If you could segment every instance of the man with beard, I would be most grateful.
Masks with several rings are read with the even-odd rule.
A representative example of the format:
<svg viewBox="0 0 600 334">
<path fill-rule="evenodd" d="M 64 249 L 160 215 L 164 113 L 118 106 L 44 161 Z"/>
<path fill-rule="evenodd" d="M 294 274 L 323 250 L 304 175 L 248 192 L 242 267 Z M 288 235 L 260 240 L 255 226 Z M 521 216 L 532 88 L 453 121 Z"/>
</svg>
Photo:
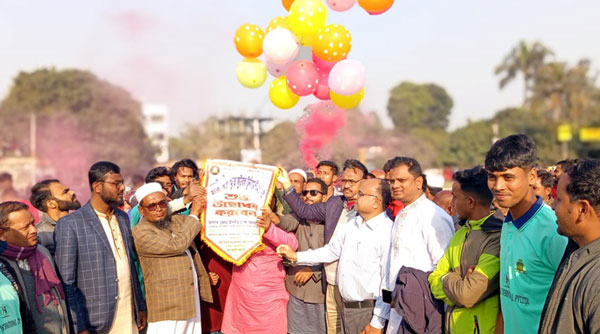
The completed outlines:
<svg viewBox="0 0 600 334">
<path fill-rule="evenodd" d="M 81 208 L 58 220 L 55 235 L 55 257 L 58 269 L 63 281 L 76 332 L 81 333 L 106 333 L 123 334 L 136 333 L 146 325 L 146 306 L 142 296 L 133 259 L 134 249 L 127 214 L 117 208 L 124 203 L 123 195 L 125 188 L 119 166 L 111 162 L 101 161 L 92 165 L 88 173 L 91 197 L 88 203 Z"/>
<path fill-rule="evenodd" d="M 54 242 L 54 232 L 56 228 L 56 221 L 65 216 L 72 210 L 80 209 L 81 205 L 77 199 L 74 191 L 56 179 L 49 179 L 40 182 L 33 186 L 31 192 L 30 201 L 32 205 L 43 213 L 41 220 L 37 225 L 38 243 L 45 246 L 53 256 L 55 249 Z"/>
<path fill-rule="evenodd" d="M 143 218 L 131 231 L 143 270 L 148 310 L 148 334 L 176 333 L 201 334 L 201 316 L 200 299 L 209 303 L 213 302 L 209 277 L 196 248 L 194 240 L 201 230 L 201 224 L 197 217 L 203 208 L 206 199 L 205 195 L 194 197 L 190 215 L 171 215 L 168 210 L 167 199 L 159 183 L 154 182 L 145 184 L 136 191 L 136 197 L 139 201 L 139 211 Z"/>
</svg>

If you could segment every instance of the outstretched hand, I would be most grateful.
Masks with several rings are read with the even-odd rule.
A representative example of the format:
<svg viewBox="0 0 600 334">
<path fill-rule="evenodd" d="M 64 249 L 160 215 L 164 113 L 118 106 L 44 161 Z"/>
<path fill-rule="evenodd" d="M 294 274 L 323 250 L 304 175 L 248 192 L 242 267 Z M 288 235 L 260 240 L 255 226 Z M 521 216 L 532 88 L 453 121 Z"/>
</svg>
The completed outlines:
<svg viewBox="0 0 600 334">
<path fill-rule="evenodd" d="M 279 167 L 280 172 L 277 178 L 277 188 L 281 190 L 287 189 L 292 186 L 288 173 L 283 167 Z"/>
<path fill-rule="evenodd" d="M 276 249 L 277 254 L 281 257 L 285 257 L 289 260 L 293 262 L 297 261 L 297 253 L 288 245 L 284 244 L 279 246 Z"/>
</svg>

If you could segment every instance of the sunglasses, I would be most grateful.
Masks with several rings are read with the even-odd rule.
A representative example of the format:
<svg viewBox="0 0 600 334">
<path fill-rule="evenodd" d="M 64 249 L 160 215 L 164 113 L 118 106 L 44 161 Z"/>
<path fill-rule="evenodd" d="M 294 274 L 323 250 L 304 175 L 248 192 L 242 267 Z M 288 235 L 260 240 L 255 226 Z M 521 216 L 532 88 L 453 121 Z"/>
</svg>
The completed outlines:
<svg viewBox="0 0 600 334">
<path fill-rule="evenodd" d="M 151 204 L 147 206 L 142 206 L 145 208 L 151 211 L 158 211 L 159 207 L 160 209 L 164 209 L 167 208 L 168 204 L 169 203 L 165 200 L 159 202 Z"/>
<path fill-rule="evenodd" d="M 309 194 L 312 196 L 317 196 L 317 194 L 323 194 L 323 193 L 317 190 L 303 190 L 302 193 L 303 196 L 307 196 Z"/>
</svg>

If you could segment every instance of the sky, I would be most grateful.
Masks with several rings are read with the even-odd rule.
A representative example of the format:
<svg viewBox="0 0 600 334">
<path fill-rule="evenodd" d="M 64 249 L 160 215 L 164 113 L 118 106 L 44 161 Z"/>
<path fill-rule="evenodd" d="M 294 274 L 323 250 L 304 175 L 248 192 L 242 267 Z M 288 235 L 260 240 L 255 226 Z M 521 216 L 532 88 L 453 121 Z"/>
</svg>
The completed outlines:
<svg viewBox="0 0 600 334">
<path fill-rule="evenodd" d="M 189 124 L 194 124 L 210 116 L 245 115 L 294 120 L 301 116 L 305 106 L 318 100 L 304 96 L 292 110 L 281 110 L 271 105 L 267 95 L 271 76 L 261 88 L 247 89 L 238 83 L 235 73 L 236 64 L 243 59 L 235 49 L 233 41 L 235 30 L 244 23 L 253 23 L 265 28 L 273 17 L 287 14 L 280 0 L 92 1 L 20 1 L 0 0 L 0 98 L 6 97 L 15 76 L 20 72 L 46 67 L 61 69 L 74 68 L 92 71 L 100 78 L 125 88 L 140 102 L 166 104 L 170 111 L 170 131 L 175 136 Z M 432 0 L 396 1 L 392 8 L 382 15 L 370 16 L 357 5 L 348 11 L 339 13 L 328 10 L 327 23 L 341 23 L 351 32 L 354 44 L 348 58 L 360 60 L 366 68 L 367 77 L 365 97 L 360 107 L 365 112 L 376 111 L 387 126 L 391 125 L 386 108 L 390 90 L 400 82 L 435 83 L 444 87 L 455 101 L 449 123 L 451 129 L 464 125 L 469 121 L 490 117 L 498 110 L 521 104 L 523 83 L 518 79 L 501 91 L 498 87 L 499 78 L 493 74 L 494 69 L 520 40 L 540 41 L 555 52 L 555 59 L 574 64 L 583 57 L 592 60 L 592 72 L 600 70 L 600 2 L 593 0 L 564 1 L 556 0 L 448 1 Z"/>
</svg>

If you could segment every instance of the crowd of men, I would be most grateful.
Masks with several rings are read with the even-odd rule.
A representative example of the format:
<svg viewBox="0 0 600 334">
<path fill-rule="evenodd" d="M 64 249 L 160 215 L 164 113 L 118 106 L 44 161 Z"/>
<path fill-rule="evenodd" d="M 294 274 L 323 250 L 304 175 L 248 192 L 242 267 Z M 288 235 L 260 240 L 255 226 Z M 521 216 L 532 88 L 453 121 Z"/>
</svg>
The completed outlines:
<svg viewBox="0 0 600 334">
<path fill-rule="evenodd" d="M 281 169 L 270 206 L 259 211 L 256 225 L 263 230 L 263 249 L 249 257 L 240 267 L 223 260 L 200 240 L 202 224 L 198 218 L 206 205 L 207 192 L 200 182 L 203 173 L 192 160 L 184 159 L 169 167 L 155 167 L 128 192 L 119 165 L 106 161 L 96 162 L 88 171 L 90 199 L 83 207 L 70 187 L 53 178 L 34 185 L 28 201 L 18 199 L 9 173 L 0 174 L 0 333 L 116 333 L 333 334 L 408 333 L 600 333 L 600 203 L 600 160 L 564 160 L 549 168 L 538 167 L 536 145 L 527 135 L 512 135 L 494 142 L 481 165 L 454 172 L 450 191 L 429 187 L 418 160 L 400 156 L 388 160 L 381 170 L 368 170 L 359 160 L 347 159 L 341 169 L 333 161 L 321 161 L 314 171 Z"/>
</svg>

